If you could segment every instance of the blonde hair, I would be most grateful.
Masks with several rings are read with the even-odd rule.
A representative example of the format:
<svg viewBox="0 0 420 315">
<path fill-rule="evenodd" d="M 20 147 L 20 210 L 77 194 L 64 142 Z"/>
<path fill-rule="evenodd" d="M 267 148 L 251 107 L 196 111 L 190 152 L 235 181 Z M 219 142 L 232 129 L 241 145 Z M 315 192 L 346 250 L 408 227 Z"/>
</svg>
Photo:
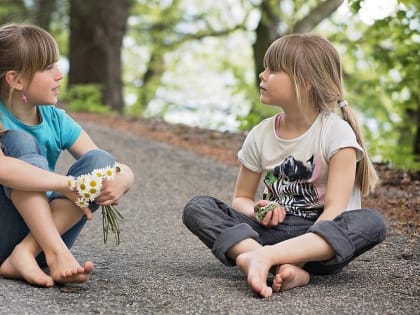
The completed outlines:
<svg viewBox="0 0 420 315">
<path fill-rule="evenodd" d="M 7 71 L 16 71 L 18 79 L 23 77 L 31 81 L 34 75 L 37 71 L 41 71 L 58 61 L 59 56 L 59 52 L 57 44 L 54 38 L 46 30 L 34 25 L 10 23 L 0 26 L 0 99 L 5 103 L 9 103 L 12 95 L 14 91 L 13 87 L 9 86 L 5 79 Z"/>
<path fill-rule="evenodd" d="M 288 74 L 294 85 L 298 103 L 300 107 L 307 105 L 316 106 L 320 112 L 334 112 L 338 106 L 337 104 L 344 101 L 342 78 L 342 68 L 338 52 L 330 42 L 320 36 L 313 34 L 290 34 L 282 37 L 273 42 L 268 49 L 264 58 L 264 66 L 275 71 L 282 71 Z M 348 122 L 355 134 L 359 145 L 363 148 L 364 152 L 362 159 L 358 162 L 356 172 L 356 183 L 364 196 L 373 191 L 378 181 L 378 176 L 370 159 L 364 144 L 361 130 L 358 125 L 355 115 L 348 104 L 344 106 L 340 106 L 343 119 Z"/>
</svg>

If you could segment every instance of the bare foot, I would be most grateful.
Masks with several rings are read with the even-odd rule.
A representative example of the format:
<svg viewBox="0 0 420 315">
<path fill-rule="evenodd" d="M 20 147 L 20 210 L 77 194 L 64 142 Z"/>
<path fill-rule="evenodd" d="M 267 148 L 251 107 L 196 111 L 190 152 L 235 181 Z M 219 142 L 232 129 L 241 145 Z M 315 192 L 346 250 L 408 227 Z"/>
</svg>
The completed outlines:
<svg viewBox="0 0 420 315">
<path fill-rule="evenodd" d="M 270 297 L 272 294 L 272 289 L 267 284 L 267 278 L 269 270 L 271 267 L 269 260 L 259 253 L 255 253 L 255 251 L 251 252 L 247 252 L 240 255 L 236 258 L 236 263 L 240 270 L 246 274 L 248 283 L 253 290 L 261 297 Z"/>
<path fill-rule="evenodd" d="M 19 279 L 24 280 L 29 283 L 37 286 L 46 287 L 52 287 L 54 283 L 53 279 L 48 275 L 42 271 L 34 257 L 27 251 L 17 246 L 13 251 L 11 255 L 6 259 L 0 267 L 0 275 L 5 278 L 12 279 Z"/>
<path fill-rule="evenodd" d="M 82 267 L 70 252 L 68 251 L 59 255 L 47 256 L 47 263 L 50 270 L 51 277 L 57 282 L 62 284 L 67 283 L 82 283 L 88 281 L 94 269 L 94 264 L 90 261 L 86 261 Z"/>
<path fill-rule="evenodd" d="M 289 264 L 284 264 L 279 267 L 272 284 L 272 288 L 274 292 L 285 291 L 299 286 L 303 286 L 309 283 L 310 277 L 308 272 L 297 266 Z"/>
</svg>

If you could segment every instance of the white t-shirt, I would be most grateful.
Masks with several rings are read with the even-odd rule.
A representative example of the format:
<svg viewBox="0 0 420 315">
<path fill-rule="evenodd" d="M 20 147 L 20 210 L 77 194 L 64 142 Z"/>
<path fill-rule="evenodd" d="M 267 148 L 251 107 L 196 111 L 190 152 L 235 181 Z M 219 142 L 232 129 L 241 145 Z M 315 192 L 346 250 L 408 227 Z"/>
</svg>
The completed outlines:
<svg viewBox="0 0 420 315">
<path fill-rule="evenodd" d="M 346 147 L 354 147 L 357 151 L 357 161 L 363 156 L 363 150 L 357 142 L 356 137 L 350 125 L 335 113 L 321 113 L 307 131 L 297 138 L 290 140 L 284 140 L 277 137 L 275 129 L 275 124 L 277 115 L 266 119 L 261 122 L 252 129 L 246 138 L 241 149 L 238 153 L 238 157 L 244 166 L 252 171 L 265 174 L 265 184 L 264 199 L 276 201 L 285 208 L 286 213 L 315 220 L 323 210 L 329 164 L 330 158 L 339 150 Z M 361 204 L 360 190 L 355 185 L 346 210 L 361 209 Z"/>
</svg>

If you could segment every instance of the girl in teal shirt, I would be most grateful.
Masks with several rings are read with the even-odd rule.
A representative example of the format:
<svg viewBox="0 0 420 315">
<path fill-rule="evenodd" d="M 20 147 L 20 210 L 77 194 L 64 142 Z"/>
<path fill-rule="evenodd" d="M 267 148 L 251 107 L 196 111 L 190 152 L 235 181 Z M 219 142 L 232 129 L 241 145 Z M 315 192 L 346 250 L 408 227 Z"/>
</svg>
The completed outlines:
<svg viewBox="0 0 420 315">
<path fill-rule="evenodd" d="M 8 162 L 0 166 L 0 275 L 5 278 L 20 279 L 39 286 L 50 287 L 57 283 L 81 283 L 88 280 L 94 268 L 93 262 L 89 260 L 80 264 L 69 250 L 85 224 L 99 206 L 116 204 L 123 194 L 132 186 L 134 177 L 128 165 L 120 164 L 121 170 L 113 181 L 105 181 L 100 194 L 87 208 L 79 208 L 75 203 L 77 195 L 66 186 L 66 177 L 53 173 L 59 154 L 66 149 L 77 159 L 66 174 L 76 177 L 113 164 L 115 160 L 110 154 L 98 148 L 86 132 L 70 117 L 63 111 L 50 104 L 56 104 L 61 80 L 63 76 L 56 64 L 59 54 L 56 42 L 48 32 L 36 26 L 20 24 L 0 25 L 0 118 L 2 125 L 0 139 L 1 144 L 0 157 L 1 162 Z M 45 264 L 49 270 L 48 274 L 41 269 Z"/>
</svg>

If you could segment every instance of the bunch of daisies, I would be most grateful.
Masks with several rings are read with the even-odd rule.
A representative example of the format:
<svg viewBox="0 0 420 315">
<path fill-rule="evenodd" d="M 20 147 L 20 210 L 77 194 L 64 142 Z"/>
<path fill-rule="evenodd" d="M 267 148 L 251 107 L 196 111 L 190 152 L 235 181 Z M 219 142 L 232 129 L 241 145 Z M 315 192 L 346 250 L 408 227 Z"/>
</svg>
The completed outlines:
<svg viewBox="0 0 420 315">
<path fill-rule="evenodd" d="M 68 176 L 68 182 L 67 182 L 69 189 L 78 193 L 79 197 L 75 202 L 78 207 L 83 208 L 88 207 L 90 203 L 95 201 L 96 197 L 98 197 L 102 188 L 104 180 L 113 180 L 117 173 L 122 172 L 120 167 L 116 162 L 113 166 L 108 166 L 104 168 L 94 170 L 88 174 L 84 174 L 77 177 Z M 103 231 L 104 243 L 107 242 L 109 231 L 113 232 L 115 236 L 117 245 L 120 243 L 120 237 L 119 221 L 124 219 L 124 218 L 115 205 L 107 205 L 105 206 L 101 206 L 103 221 Z"/>
</svg>

